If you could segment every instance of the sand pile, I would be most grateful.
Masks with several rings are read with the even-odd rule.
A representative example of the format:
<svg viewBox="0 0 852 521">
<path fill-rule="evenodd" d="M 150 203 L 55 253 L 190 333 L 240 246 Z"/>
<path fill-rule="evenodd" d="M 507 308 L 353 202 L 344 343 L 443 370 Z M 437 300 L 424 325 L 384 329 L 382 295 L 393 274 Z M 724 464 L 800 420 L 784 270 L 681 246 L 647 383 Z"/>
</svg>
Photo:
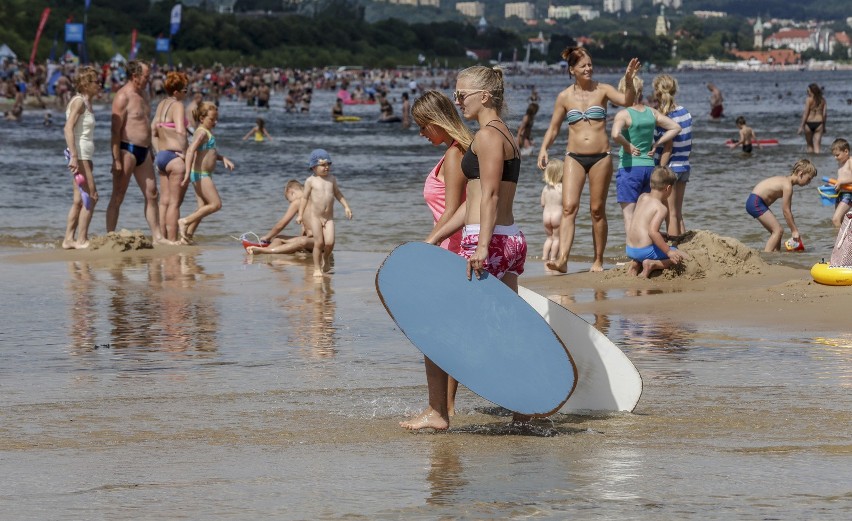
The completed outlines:
<svg viewBox="0 0 852 521">
<path fill-rule="evenodd" d="M 761 274 L 769 265 L 762 259 L 757 251 L 746 246 L 734 238 L 720 236 L 712 232 L 702 230 L 690 231 L 678 247 L 691 257 L 681 264 L 671 269 L 655 272 L 653 278 L 660 277 L 666 279 L 688 279 L 719 278 L 750 274 Z M 631 277 L 627 272 L 629 264 L 621 266 L 615 270 L 608 270 L 612 277 Z"/>
<path fill-rule="evenodd" d="M 101 236 L 95 236 L 90 238 L 90 250 L 105 250 L 117 252 L 121 252 L 134 250 L 149 249 L 153 248 L 152 241 L 139 230 L 131 231 L 123 229 L 118 232 L 109 232 L 105 235 Z"/>
</svg>

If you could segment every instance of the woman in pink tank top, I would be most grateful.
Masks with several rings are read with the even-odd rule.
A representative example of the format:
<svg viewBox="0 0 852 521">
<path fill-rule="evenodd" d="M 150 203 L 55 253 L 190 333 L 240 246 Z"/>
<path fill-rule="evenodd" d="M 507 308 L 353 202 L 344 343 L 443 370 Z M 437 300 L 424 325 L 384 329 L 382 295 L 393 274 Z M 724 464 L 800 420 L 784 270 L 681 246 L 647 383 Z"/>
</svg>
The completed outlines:
<svg viewBox="0 0 852 521">
<path fill-rule="evenodd" d="M 472 133 L 462 121 L 452 101 L 442 93 L 430 89 L 415 101 L 412 107 L 412 118 L 419 127 L 421 135 L 435 146 L 446 146 L 446 151 L 426 179 L 423 194 L 427 204 L 433 214 L 435 225 L 425 242 L 436 244 L 454 253 L 459 254 L 464 214 L 463 208 L 466 180 L 461 169 L 461 160 L 472 141 Z M 415 418 L 399 423 L 402 427 L 413 430 L 428 428 L 445 431 L 449 426 L 449 417 L 454 414 L 454 404 L 457 382 L 428 358 L 424 358 L 429 392 L 429 407 Z"/>
</svg>

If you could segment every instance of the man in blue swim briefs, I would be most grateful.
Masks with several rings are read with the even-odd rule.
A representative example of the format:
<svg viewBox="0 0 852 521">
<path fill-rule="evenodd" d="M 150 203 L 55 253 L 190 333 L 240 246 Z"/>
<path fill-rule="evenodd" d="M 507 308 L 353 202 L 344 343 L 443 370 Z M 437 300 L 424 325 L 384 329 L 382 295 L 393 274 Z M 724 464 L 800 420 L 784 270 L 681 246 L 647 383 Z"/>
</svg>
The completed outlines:
<svg viewBox="0 0 852 521">
<path fill-rule="evenodd" d="M 143 193 L 145 217 L 151 231 L 154 244 L 166 244 L 159 227 L 158 196 L 152 158 L 149 150 L 151 146 L 150 101 L 146 90 L 150 75 L 149 65 L 139 61 L 132 61 L 127 64 L 128 82 L 116 92 L 112 107 L 111 126 L 111 140 L 113 187 L 106 213 L 106 232 L 116 231 L 120 207 L 124 199 L 132 175 Z"/>
<path fill-rule="evenodd" d="M 627 233 L 626 253 L 633 260 L 628 272 L 647 279 L 653 271 L 669 268 L 687 258 L 686 254 L 668 245 L 660 230 L 668 214 L 668 199 L 678 178 L 669 167 L 656 166 L 650 177 L 650 192 L 639 195 Z"/>
</svg>

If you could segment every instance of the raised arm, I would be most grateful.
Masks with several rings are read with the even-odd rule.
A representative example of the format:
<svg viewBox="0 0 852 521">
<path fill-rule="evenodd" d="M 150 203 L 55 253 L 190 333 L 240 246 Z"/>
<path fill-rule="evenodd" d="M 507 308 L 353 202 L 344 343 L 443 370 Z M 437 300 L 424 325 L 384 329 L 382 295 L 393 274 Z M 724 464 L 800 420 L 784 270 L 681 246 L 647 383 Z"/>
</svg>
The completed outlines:
<svg viewBox="0 0 852 521">
<path fill-rule="evenodd" d="M 634 58 L 629 61 L 624 77 L 625 79 L 625 92 L 621 93 L 615 88 L 607 84 L 599 84 L 603 89 L 607 100 L 617 105 L 628 107 L 632 106 L 636 99 L 636 93 L 634 88 L 633 79 L 635 75 L 638 71 L 641 65 L 638 58 Z"/>
</svg>

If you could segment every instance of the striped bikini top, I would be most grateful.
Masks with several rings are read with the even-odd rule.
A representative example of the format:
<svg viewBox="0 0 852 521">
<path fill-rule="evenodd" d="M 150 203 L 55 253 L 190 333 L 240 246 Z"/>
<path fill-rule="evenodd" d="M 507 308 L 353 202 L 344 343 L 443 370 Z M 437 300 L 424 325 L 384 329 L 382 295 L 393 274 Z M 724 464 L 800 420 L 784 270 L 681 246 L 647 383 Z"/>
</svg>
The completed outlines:
<svg viewBox="0 0 852 521">
<path fill-rule="evenodd" d="M 572 109 L 567 112 L 566 117 L 569 125 L 573 124 L 579 121 L 584 120 L 590 122 L 593 120 L 605 120 L 607 116 L 607 110 L 603 107 L 595 105 L 588 107 L 584 112 L 577 109 Z"/>
</svg>

